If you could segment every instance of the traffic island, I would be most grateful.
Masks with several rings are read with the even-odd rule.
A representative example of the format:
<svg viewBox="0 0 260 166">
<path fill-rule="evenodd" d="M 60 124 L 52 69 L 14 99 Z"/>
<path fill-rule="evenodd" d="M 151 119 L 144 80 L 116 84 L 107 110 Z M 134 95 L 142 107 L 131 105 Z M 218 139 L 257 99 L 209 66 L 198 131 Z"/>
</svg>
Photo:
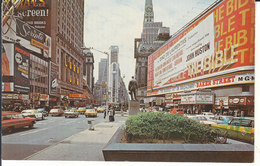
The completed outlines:
<svg viewBox="0 0 260 166">
<path fill-rule="evenodd" d="M 254 161 L 254 145 L 242 143 L 216 144 L 218 143 L 207 140 L 203 134 L 200 136 L 195 130 L 199 127 L 199 131 L 208 132 L 207 135 L 212 132 L 208 127 L 202 126 L 198 123 L 193 124 L 193 121 L 177 116 L 164 114 L 160 113 L 156 114 L 148 113 L 144 114 L 140 113 L 140 114 L 129 117 L 126 122 L 125 127 L 120 127 L 102 151 L 105 161 L 143 161 L 150 162 L 148 161 L 161 162 L 230 162 L 249 163 Z M 176 132 L 181 134 L 185 133 L 189 135 L 192 131 L 193 135 L 188 137 L 184 136 L 184 140 L 181 144 L 179 140 L 175 138 L 177 134 L 173 132 Z M 159 126 L 163 124 L 169 124 L 166 119 L 168 118 L 171 123 L 175 123 L 175 130 L 171 130 L 173 126 L 168 126 L 169 130 L 169 134 L 166 126 Z M 150 143 L 148 138 L 155 138 L 154 133 L 158 139 L 151 139 L 157 143 Z M 152 128 L 163 130 L 161 134 L 159 130 L 155 132 Z M 176 123 L 186 124 L 186 128 L 180 125 Z M 155 141 L 160 140 L 160 136 L 162 138 L 169 137 L 161 141 Z M 166 140 L 168 140 L 175 140 L 172 142 Z M 149 132 L 145 132 L 146 128 Z M 213 132 L 211 136 L 215 136 Z M 178 131 L 183 129 L 183 132 Z M 173 137 L 172 133 L 176 134 Z M 155 120 L 158 123 L 154 123 Z M 148 125 L 151 128 L 147 128 Z M 179 130 L 178 127 L 182 127 Z M 142 143 L 136 143 L 138 142 L 144 142 Z"/>
<path fill-rule="evenodd" d="M 122 137 L 124 132 L 123 128 L 119 128 L 118 130 L 103 150 L 103 154 L 105 161 L 130 161 L 163 162 L 229 162 L 250 163 L 254 161 L 254 146 L 249 144 L 169 144 L 139 143 L 120 143 Z"/>
</svg>

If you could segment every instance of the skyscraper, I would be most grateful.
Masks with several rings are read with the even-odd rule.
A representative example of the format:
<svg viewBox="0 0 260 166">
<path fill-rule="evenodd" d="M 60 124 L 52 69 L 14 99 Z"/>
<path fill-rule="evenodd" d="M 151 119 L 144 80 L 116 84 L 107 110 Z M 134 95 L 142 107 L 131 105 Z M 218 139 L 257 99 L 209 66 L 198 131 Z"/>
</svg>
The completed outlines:
<svg viewBox="0 0 260 166">
<path fill-rule="evenodd" d="M 170 38 L 170 34 L 169 36 L 170 31 L 168 27 L 164 27 L 162 26 L 162 22 L 154 22 L 154 16 L 153 5 L 152 0 L 146 0 L 145 3 L 145 7 L 143 25 L 143 30 L 140 38 L 135 39 L 135 49 L 134 56 L 136 59 L 136 63 L 135 76 L 139 86 L 137 95 L 142 105 L 144 96 L 146 96 L 147 82 L 147 74 L 148 56 L 150 55 L 156 50 L 166 41 Z M 159 36 L 166 36 L 166 38 L 162 38 Z M 159 33 L 163 33 L 163 35 L 161 34 Z"/>
</svg>

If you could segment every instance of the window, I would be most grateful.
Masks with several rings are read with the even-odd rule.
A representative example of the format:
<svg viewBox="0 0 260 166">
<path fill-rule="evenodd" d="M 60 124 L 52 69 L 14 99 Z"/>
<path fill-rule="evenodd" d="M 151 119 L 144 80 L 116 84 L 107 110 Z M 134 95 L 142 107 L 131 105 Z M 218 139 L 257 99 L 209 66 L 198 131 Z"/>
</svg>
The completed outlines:
<svg viewBox="0 0 260 166">
<path fill-rule="evenodd" d="M 242 92 L 249 92 L 249 85 L 243 85 L 242 88 Z"/>
</svg>

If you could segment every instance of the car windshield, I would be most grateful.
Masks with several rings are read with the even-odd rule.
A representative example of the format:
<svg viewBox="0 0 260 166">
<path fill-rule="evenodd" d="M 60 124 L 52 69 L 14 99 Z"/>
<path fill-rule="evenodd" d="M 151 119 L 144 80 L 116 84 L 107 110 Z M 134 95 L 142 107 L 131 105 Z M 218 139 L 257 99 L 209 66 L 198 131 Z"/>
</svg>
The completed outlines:
<svg viewBox="0 0 260 166">
<path fill-rule="evenodd" d="M 78 110 L 83 110 L 87 108 L 84 107 L 79 107 Z"/>
<path fill-rule="evenodd" d="M 12 119 L 12 115 L 2 115 L 2 120 L 11 120 Z"/>
<path fill-rule="evenodd" d="M 69 112 L 76 112 L 76 109 L 74 108 L 67 110 Z"/>
<path fill-rule="evenodd" d="M 87 110 L 87 112 L 95 112 L 95 110 L 94 110 L 90 109 L 92 110 Z"/>
<path fill-rule="evenodd" d="M 19 119 L 23 118 L 23 115 L 21 114 L 16 114 L 11 117 L 14 119 Z"/>
<path fill-rule="evenodd" d="M 44 111 L 44 108 L 39 108 L 36 110 L 40 111 Z"/>
</svg>

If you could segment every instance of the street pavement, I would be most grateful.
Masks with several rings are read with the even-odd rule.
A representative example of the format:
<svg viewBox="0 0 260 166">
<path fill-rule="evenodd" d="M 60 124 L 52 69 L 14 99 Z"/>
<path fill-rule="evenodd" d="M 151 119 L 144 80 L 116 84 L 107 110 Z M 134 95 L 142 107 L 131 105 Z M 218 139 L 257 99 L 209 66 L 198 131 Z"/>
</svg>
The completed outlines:
<svg viewBox="0 0 260 166">
<path fill-rule="evenodd" d="M 27 160 L 53 160 L 74 161 L 104 161 L 102 150 L 106 145 L 115 133 L 120 126 L 124 124 L 126 118 L 121 119 L 117 121 L 117 117 L 121 117 L 121 114 L 116 114 L 114 122 L 105 121 L 94 125 L 94 130 L 87 129 L 83 131 L 73 135 L 59 142 L 58 143 L 40 151 L 24 159 Z M 125 118 L 128 115 L 124 115 Z"/>
</svg>

